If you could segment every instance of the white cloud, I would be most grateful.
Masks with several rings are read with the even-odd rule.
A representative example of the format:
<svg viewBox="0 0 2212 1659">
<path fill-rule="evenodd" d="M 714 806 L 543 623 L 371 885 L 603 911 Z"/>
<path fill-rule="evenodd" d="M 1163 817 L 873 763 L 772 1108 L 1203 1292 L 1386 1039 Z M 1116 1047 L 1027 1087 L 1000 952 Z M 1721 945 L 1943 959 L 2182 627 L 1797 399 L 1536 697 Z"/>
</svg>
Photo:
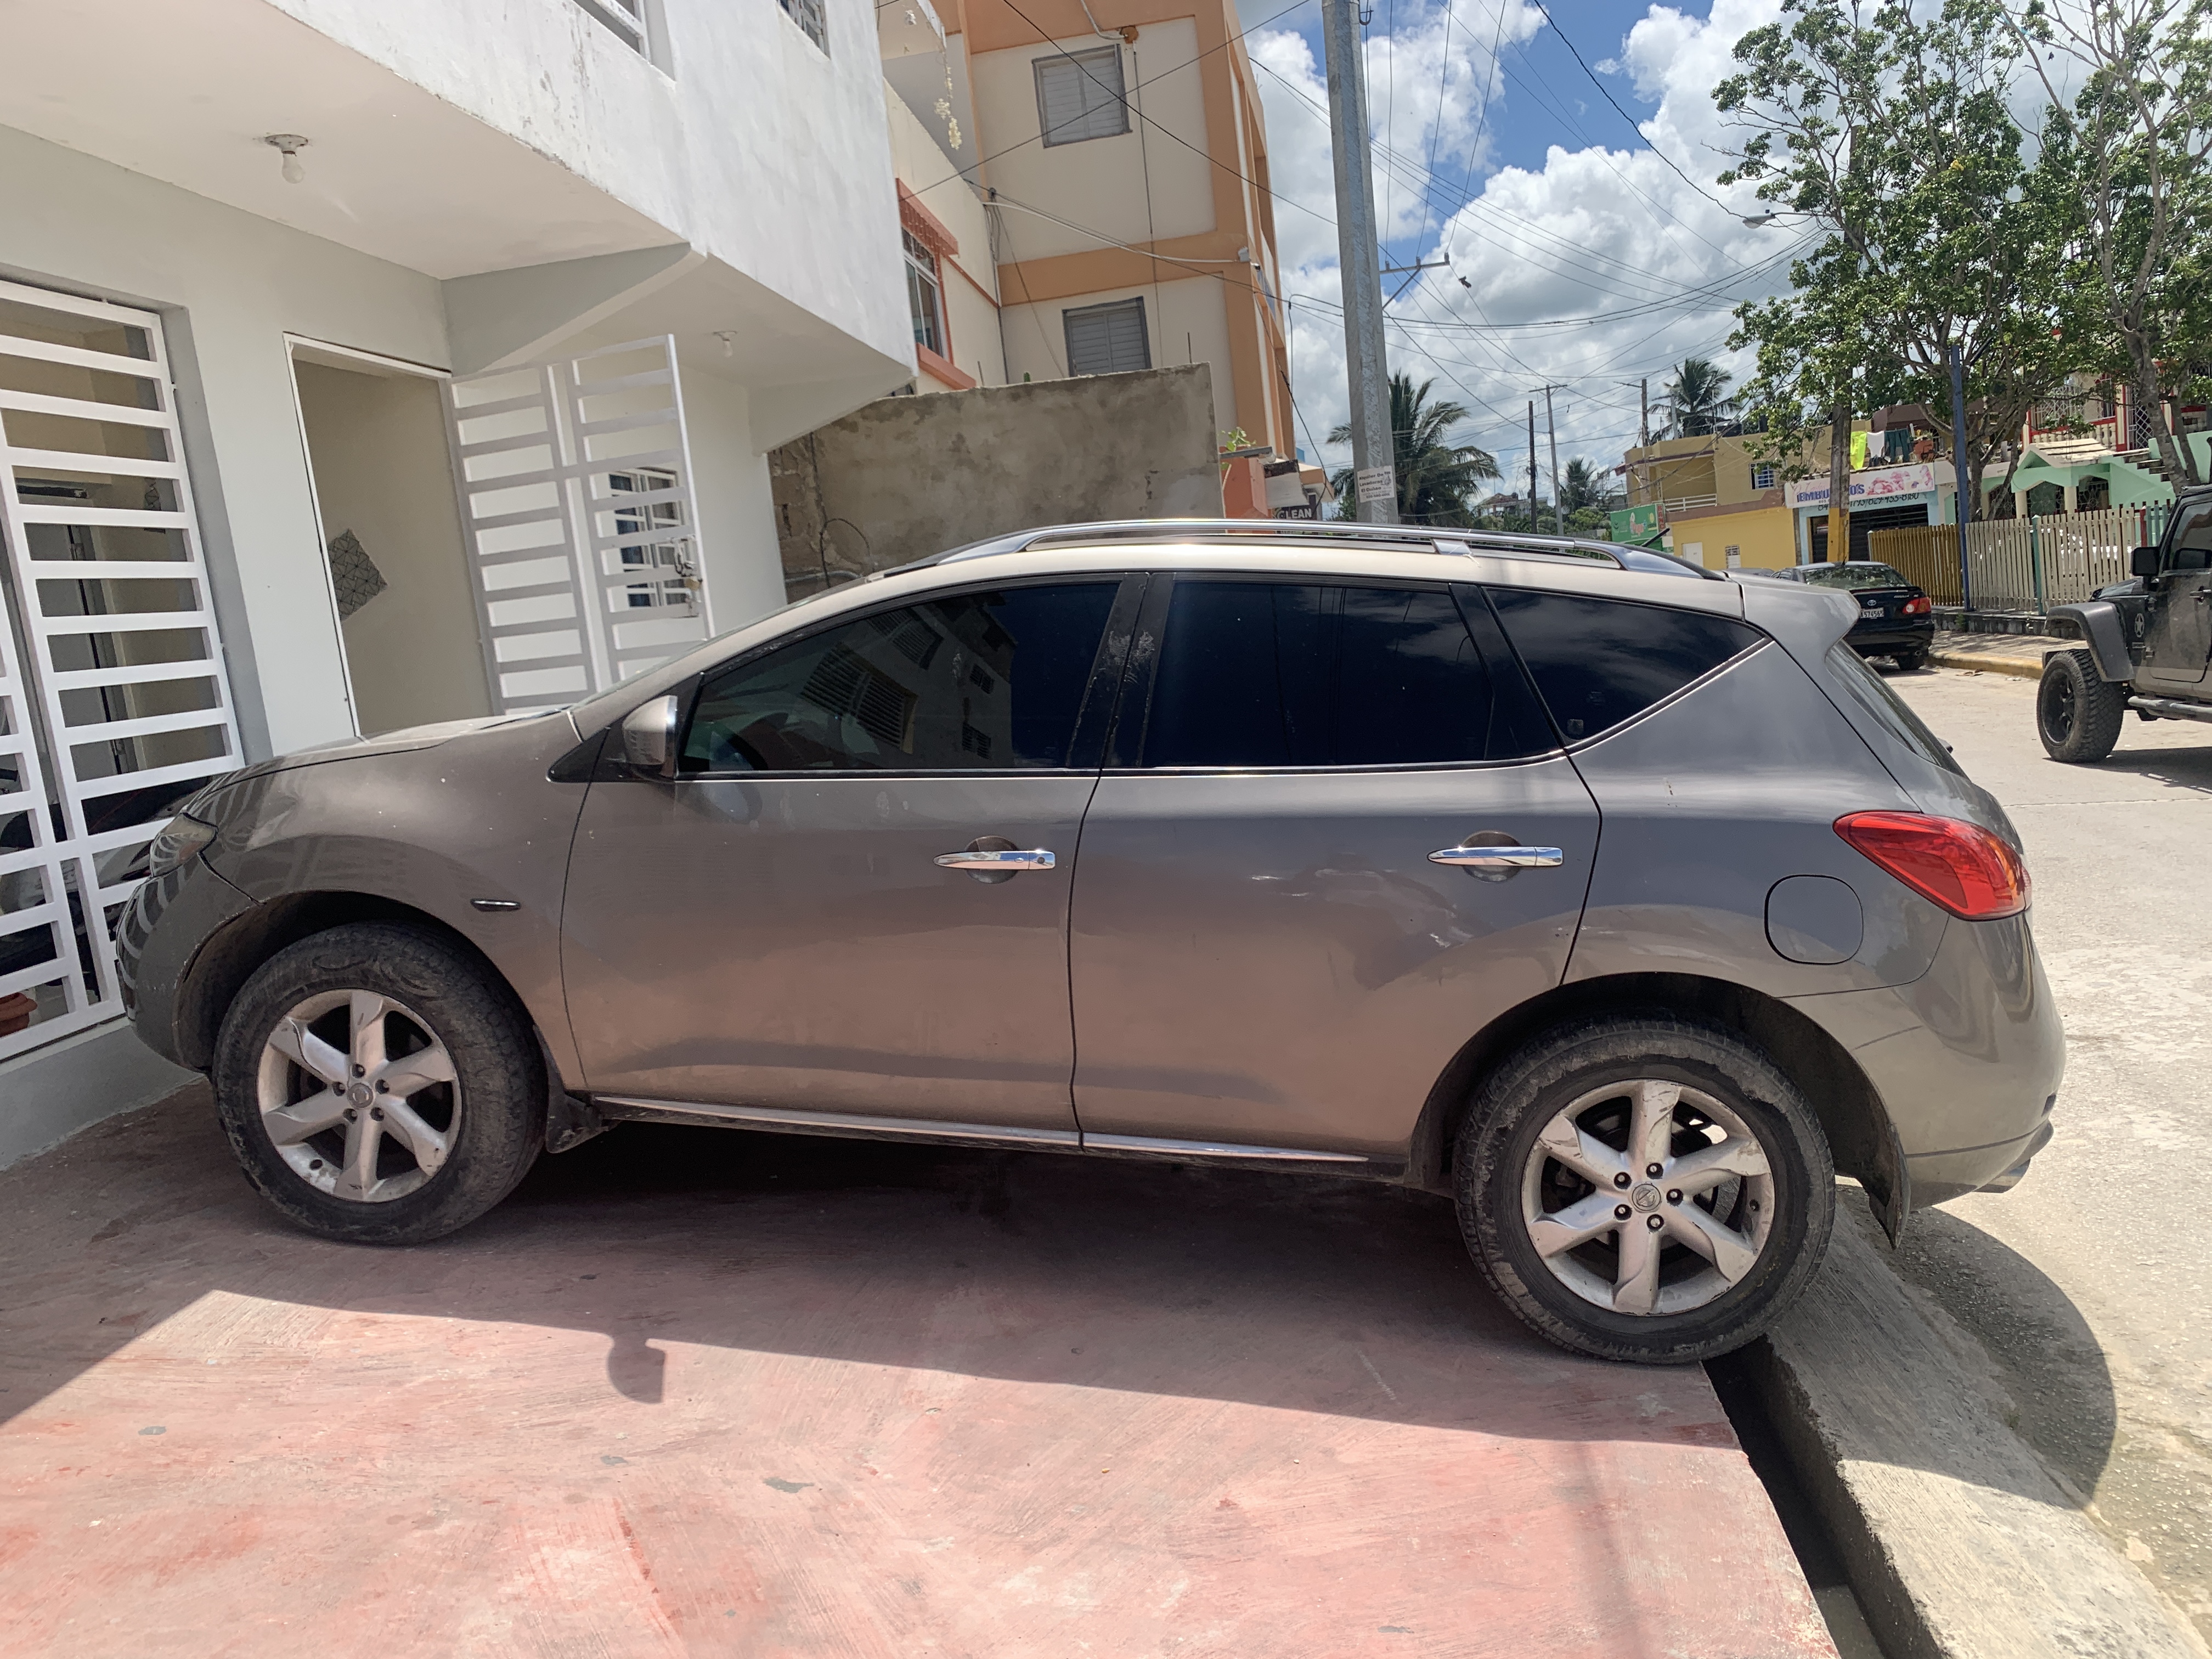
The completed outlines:
<svg viewBox="0 0 2212 1659">
<path fill-rule="evenodd" d="M 1378 190 L 1390 235 L 1425 259 L 1449 255 L 1452 269 L 1425 272 L 1390 307 L 1389 362 L 1472 410 L 1463 438 L 1497 451 L 1507 471 L 1526 477 L 1525 406 L 1533 391 L 1538 402 L 1540 468 L 1547 468 L 1540 386 L 1554 382 L 1561 461 L 1582 453 L 1608 467 L 1636 437 L 1638 378 L 1649 376 L 1655 401 L 1669 365 L 1692 353 L 1729 360 L 1723 348 L 1733 304 L 1784 283 L 1784 256 L 1802 232 L 1745 228 L 1740 216 L 1759 210 L 1747 189 L 1714 185 L 1731 137 L 1711 91 L 1732 70 L 1734 41 L 1779 11 L 1777 0 L 1715 0 L 1710 21 L 1655 4 L 1621 41 L 1576 41 L 1624 71 L 1608 88 L 1621 105 L 1656 104 L 1639 122 L 1640 146 L 1589 82 L 1542 88 L 1517 84 L 1528 65 L 1506 48 L 1531 36 L 1543 20 L 1524 0 L 1455 5 L 1447 45 L 1443 7 L 1401 5 L 1395 37 L 1370 29 L 1368 70 Z M 1249 37 L 1266 106 L 1285 291 L 1294 302 L 1292 369 L 1298 404 L 1314 439 L 1346 416 L 1334 196 L 1322 74 L 1303 38 L 1279 29 Z M 1487 167 L 1498 125 L 1540 99 L 1571 109 L 1591 144 L 1550 149 L 1541 170 Z M 1462 205 L 1460 181 L 1471 174 L 1480 188 Z"/>
</svg>

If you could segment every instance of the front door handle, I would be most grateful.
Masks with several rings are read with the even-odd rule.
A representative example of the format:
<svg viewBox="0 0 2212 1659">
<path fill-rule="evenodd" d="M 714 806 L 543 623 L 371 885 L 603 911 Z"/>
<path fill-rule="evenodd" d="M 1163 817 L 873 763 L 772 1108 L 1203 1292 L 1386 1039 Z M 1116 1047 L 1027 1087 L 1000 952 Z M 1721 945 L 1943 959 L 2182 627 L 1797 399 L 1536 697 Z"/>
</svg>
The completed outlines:
<svg viewBox="0 0 2212 1659">
<path fill-rule="evenodd" d="M 1040 870 L 1054 868 L 1056 860 L 1054 852 L 1043 849 L 970 849 L 935 856 L 934 864 L 945 868 L 976 872 L 1005 873 L 1023 870 Z"/>
<path fill-rule="evenodd" d="M 1522 868 L 1557 866 L 1564 864 L 1564 851 L 1557 848 L 1510 846 L 1457 846 L 1438 849 L 1427 855 L 1430 861 L 1442 865 L 1501 872 Z"/>
</svg>

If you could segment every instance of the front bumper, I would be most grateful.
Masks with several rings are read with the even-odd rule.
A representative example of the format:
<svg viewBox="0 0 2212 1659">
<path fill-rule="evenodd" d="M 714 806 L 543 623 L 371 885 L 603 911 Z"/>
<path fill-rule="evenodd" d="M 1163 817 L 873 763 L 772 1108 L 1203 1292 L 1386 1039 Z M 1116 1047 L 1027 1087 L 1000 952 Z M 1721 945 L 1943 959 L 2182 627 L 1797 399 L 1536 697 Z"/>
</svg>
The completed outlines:
<svg viewBox="0 0 2212 1659">
<path fill-rule="evenodd" d="M 142 1042 L 173 1063 L 204 1071 L 212 1056 L 199 1051 L 203 1045 L 179 1024 L 180 999 L 192 966 L 211 939 L 258 906 L 196 855 L 167 874 L 142 882 L 117 926 L 118 976 L 125 1003 Z"/>
<path fill-rule="evenodd" d="M 2051 1139 L 2051 1117 L 2064 1066 L 2064 1036 L 2026 915 L 1985 922 L 1951 921 L 1928 971 L 1908 985 L 1793 998 L 1792 1005 L 1822 1025 L 1856 1059 L 1882 1102 L 1905 1158 L 1916 1209 L 1991 1186 L 2015 1185 L 2030 1158 Z"/>
</svg>

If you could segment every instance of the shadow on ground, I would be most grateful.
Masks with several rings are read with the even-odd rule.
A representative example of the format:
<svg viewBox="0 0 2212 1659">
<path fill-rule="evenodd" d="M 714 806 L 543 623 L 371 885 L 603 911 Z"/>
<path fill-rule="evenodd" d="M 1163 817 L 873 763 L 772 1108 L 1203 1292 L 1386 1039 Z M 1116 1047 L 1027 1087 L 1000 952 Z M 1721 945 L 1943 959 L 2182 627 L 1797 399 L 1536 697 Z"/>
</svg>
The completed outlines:
<svg viewBox="0 0 2212 1659">
<path fill-rule="evenodd" d="M 607 1388 L 636 1402 L 660 1401 L 670 1343 L 1249 1404 L 1534 1439 L 1623 1439 L 1729 1445 L 1726 1419 L 1679 1371 L 1650 1381 L 1668 1407 L 1640 1409 L 1616 1368 L 1560 1353 L 1527 1334 L 1492 1297 L 1463 1250 L 1448 1201 L 1381 1185 L 1031 1154 L 897 1146 L 632 1124 L 538 1166 L 508 1201 L 459 1235 L 434 1245 L 390 1250 L 326 1243 L 295 1231 L 246 1187 L 198 1085 L 155 1108 L 111 1121 L 0 1178 L 0 1206 L 16 1224 L 0 1327 L 0 1420 L 22 1412 L 179 1310 L 219 1291 L 315 1309 L 595 1332 L 605 1340 Z"/>
</svg>

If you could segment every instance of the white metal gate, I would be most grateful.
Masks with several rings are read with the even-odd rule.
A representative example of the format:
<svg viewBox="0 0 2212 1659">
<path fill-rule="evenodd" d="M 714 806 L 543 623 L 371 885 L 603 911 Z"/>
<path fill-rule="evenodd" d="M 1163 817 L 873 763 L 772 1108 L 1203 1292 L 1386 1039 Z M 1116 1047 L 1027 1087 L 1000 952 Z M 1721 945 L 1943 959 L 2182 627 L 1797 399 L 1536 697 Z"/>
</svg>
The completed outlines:
<svg viewBox="0 0 2212 1659">
<path fill-rule="evenodd" d="M 449 429 L 494 708 L 504 713 L 559 705 L 609 689 L 708 637 L 713 628 L 699 568 L 691 469 L 673 337 L 620 344 L 563 362 L 448 383 Z"/>
<path fill-rule="evenodd" d="M 0 1058 L 121 1012 L 112 931 L 137 880 L 132 864 L 175 803 L 204 781 L 243 763 L 182 451 L 161 321 L 154 313 L 0 282 L 0 577 L 7 627 L 0 635 Z"/>
</svg>

